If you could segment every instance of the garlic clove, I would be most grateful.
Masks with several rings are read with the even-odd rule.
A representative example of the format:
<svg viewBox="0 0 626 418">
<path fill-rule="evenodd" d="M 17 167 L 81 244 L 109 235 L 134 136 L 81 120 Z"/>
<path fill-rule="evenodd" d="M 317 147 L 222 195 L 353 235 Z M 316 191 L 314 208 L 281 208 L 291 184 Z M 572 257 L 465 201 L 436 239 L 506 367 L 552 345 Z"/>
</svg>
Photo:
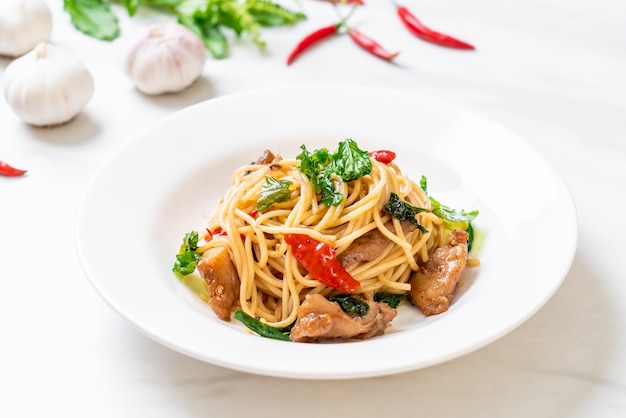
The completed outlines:
<svg viewBox="0 0 626 418">
<path fill-rule="evenodd" d="M 25 122 L 37 126 L 44 126 L 51 127 L 62 124 L 70 120 L 84 108 L 93 95 L 94 87 L 94 81 L 92 76 L 85 66 L 69 53 L 62 49 L 46 43 L 40 43 L 30 52 L 12 61 L 5 69 L 2 80 L 2 86 L 6 100 L 15 113 Z"/>
<path fill-rule="evenodd" d="M 0 55 L 12 57 L 18 57 L 30 51 L 40 42 L 48 41 L 52 30 L 52 19 L 50 11 L 46 3 L 42 0 L 0 0 Z"/>
<path fill-rule="evenodd" d="M 126 72 L 138 90 L 149 95 L 178 92 L 190 86 L 202 73 L 206 58 L 206 53 L 204 45 L 198 36 L 180 24 L 156 24 L 149 27 L 146 34 L 133 45 L 126 58 L 125 65 Z"/>
</svg>

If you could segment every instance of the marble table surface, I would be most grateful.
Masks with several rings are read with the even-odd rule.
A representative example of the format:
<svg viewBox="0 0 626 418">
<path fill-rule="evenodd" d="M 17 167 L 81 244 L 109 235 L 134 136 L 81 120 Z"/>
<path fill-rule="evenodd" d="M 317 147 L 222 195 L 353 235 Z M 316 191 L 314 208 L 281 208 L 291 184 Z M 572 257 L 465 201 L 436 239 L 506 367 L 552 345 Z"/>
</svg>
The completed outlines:
<svg viewBox="0 0 626 418">
<path fill-rule="evenodd" d="M 531 0 L 519 1 L 403 0 L 422 19 L 476 44 L 476 51 L 465 53 L 433 46 L 412 38 L 399 25 L 390 1 L 370 0 L 352 16 L 351 23 L 401 53 L 393 66 L 354 48 L 347 37 L 338 38 L 302 57 L 297 64 L 287 68 L 284 61 L 297 39 L 337 18 L 331 6 L 314 0 L 282 1 L 287 6 L 302 7 L 308 19 L 294 27 L 263 30 L 267 48 L 262 54 L 246 39 L 232 40 L 229 58 L 218 60 L 208 57 L 202 78 L 182 93 L 152 97 L 137 92 L 121 68 L 126 49 L 151 21 L 167 19 L 143 10 L 131 20 L 116 3 L 123 34 L 113 42 L 102 42 L 80 34 L 72 26 L 61 1 L 47 0 L 53 16 L 52 43 L 70 50 L 90 69 L 95 80 L 95 94 L 82 113 L 68 124 L 52 129 L 31 128 L 15 115 L 3 96 L 0 100 L 0 159 L 30 171 L 22 178 L 0 178 L 0 398 L 0 417 L 229 417 L 330 416 L 571 417 L 625 417 L 626 411 L 626 273 L 623 211 L 626 206 L 626 5 L 623 0 Z M 97 169 L 128 141 L 168 115 L 199 102 L 254 89 L 317 83 L 372 85 L 409 91 L 448 101 L 483 115 L 523 138 L 548 160 L 570 190 L 578 215 L 578 247 L 571 269 L 556 293 L 533 317 L 494 343 L 452 361 L 396 375 L 348 380 L 299 380 L 249 374 L 198 361 L 170 349 L 145 336 L 104 303 L 85 276 L 76 251 L 75 226 L 78 207 Z M 11 59 L 0 58 L 0 79 Z M 520 255 L 523 263 L 533 263 L 532 254 Z"/>
</svg>

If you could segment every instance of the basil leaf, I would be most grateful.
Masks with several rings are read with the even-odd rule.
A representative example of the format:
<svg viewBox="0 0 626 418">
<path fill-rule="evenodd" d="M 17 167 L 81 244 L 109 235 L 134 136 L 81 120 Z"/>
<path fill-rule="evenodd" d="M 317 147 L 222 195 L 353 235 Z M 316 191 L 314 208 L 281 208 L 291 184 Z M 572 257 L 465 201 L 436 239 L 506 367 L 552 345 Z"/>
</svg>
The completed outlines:
<svg viewBox="0 0 626 418">
<path fill-rule="evenodd" d="M 369 306 L 364 300 L 352 297 L 349 295 L 340 295 L 336 296 L 331 296 L 327 298 L 330 301 L 338 303 L 342 310 L 347 313 L 352 313 L 357 314 L 360 316 L 365 316 L 369 310 Z"/>
<path fill-rule="evenodd" d="M 340 142 L 337 151 L 333 156 L 333 171 L 339 175 L 344 182 L 349 182 L 371 173 L 372 169 L 371 159 L 368 152 L 360 149 L 354 140 L 348 138 L 344 141 Z"/>
<path fill-rule="evenodd" d="M 237 308 L 234 313 L 234 318 L 244 324 L 249 329 L 253 331 L 262 337 L 270 338 L 285 341 L 290 341 L 289 332 L 290 327 L 284 328 L 278 328 L 270 326 L 256 319 L 242 311 L 241 309 Z"/>
<path fill-rule="evenodd" d="M 374 295 L 374 302 L 380 302 L 387 303 L 391 307 L 395 309 L 402 301 L 406 301 L 412 304 L 412 302 L 407 294 L 396 294 L 388 292 L 381 292 Z"/>
<path fill-rule="evenodd" d="M 220 30 L 218 25 L 207 18 L 201 13 L 196 12 L 190 16 L 181 16 L 178 18 L 178 22 L 193 32 L 202 40 L 205 47 L 214 59 L 221 59 L 226 58 L 228 51 L 228 42 L 225 36 Z"/>
<path fill-rule="evenodd" d="M 289 187 L 292 185 L 292 182 L 287 180 L 279 180 L 269 176 L 266 177 L 262 186 L 261 195 L 256 204 L 257 211 L 262 212 L 266 211 L 272 204 L 287 201 L 291 196 L 291 191 Z"/>
<path fill-rule="evenodd" d="M 197 252 L 199 236 L 197 231 L 192 231 L 184 236 L 183 243 L 180 248 L 179 252 L 176 256 L 176 261 L 172 270 L 180 278 L 194 272 L 200 259 L 203 256 Z"/>
<path fill-rule="evenodd" d="M 401 221 L 408 220 L 414 225 L 423 233 L 428 233 L 428 230 L 418 222 L 415 216 L 419 213 L 426 211 L 426 209 L 413 206 L 407 202 L 401 200 L 396 193 L 391 192 L 390 199 L 382 208 L 395 218 Z"/>
<path fill-rule="evenodd" d="M 433 208 L 432 212 L 437 216 L 443 219 L 446 226 L 449 230 L 456 228 L 467 231 L 469 235 L 468 242 L 468 250 L 471 250 L 474 237 L 474 231 L 471 222 L 478 216 L 479 212 L 478 210 L 473 210 L 468 212 L 464 210 L 458 211 L 442 204 L 433 197 L 429 196 L 429 199 Z M 420 186 L 427 194 L 427 180 L 425 176 L 422 176 L 420 182 Z"/>
<path fill-rule="evenodd" d="M 68 13 L 75 28 L 85 34 L 101 40 L 110 41 L 118 37 L 120 32 L 118 19 L 112 11 L 108 2 L 101 0 L 64 0 L 64 8 Z"/>
<path fill-rule="evenodd" d="M 142 0 L 124 0 L 124 3 L 126 7 L 129 16 L 131 16 L 131 17 L 135 15 L 136 11 L 140 4 Z"/>
<path fill-rule="evenodd" d="M 320 149 L 310 153 L 303 144 L 301 147 L 302 151 L 296 158 L 300 161 L 299 170 L 309 178 L 313 187 L 317 193 L 321 195 L 320 203 L 330 206 L 337 206 L 343 201 L 343 195 L 335 189 L 332 178 L 334 174 L 343 180 L 341 181 L 347 182 L 355 180 L 364 175 L 370 174 L 372 169 L 371 160 L 367 151 L 360 150 L 355 141 L 348 139 L 339 143 L 337 152 L 331 153 L 325 148 Z"/>
</svg>

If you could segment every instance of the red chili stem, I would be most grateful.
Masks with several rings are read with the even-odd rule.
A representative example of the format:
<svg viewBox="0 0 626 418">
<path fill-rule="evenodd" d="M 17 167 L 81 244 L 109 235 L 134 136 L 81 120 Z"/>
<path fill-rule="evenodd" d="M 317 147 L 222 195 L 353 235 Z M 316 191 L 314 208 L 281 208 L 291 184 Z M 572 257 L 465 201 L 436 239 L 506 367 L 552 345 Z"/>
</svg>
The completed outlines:
<svg viewBox="0 0 626 418">
<path fill-rule="evenodd" d="M 385 60 L 390 61 L 400 53 L 398 51 L 394 52 L 389 52 L 373 39 L 359 31 L 355 29 L 350 29 L 349 34 L 352 40 L 358 45 L 368 52 L 375 56 Z"/>
<path fill-rule="evenodd" d="M 6 163 L 2 161 L 0 161 L 0 176 L 15 177 L 24 175 L 27 171 L 28 170 L 23 170 L 15 168 Z"/>
<path fill-rule="evenodd" d="M 448 35 L 432 30 L 419 21 L 416 16 L 409 11 L 405 6 L 397 6 L 397 12 L 400 19 L 411 33 L 420 38 L 426 41 L 442 46 L 459 49 L 476 49 L 473 45 L 467 43 Z"/>
<path fill-rule="evenodd" d="M 334 35 L 338 30 L 343 23 L 343 21 L 339 23 L 327 26 L 321 28 L 311 33 L 301 40 L 292 51 L 288 57 L 287 61 L 287 65 L 290 65 L 295 59 L 312 46 L 329 37 Z"/>
</svg>

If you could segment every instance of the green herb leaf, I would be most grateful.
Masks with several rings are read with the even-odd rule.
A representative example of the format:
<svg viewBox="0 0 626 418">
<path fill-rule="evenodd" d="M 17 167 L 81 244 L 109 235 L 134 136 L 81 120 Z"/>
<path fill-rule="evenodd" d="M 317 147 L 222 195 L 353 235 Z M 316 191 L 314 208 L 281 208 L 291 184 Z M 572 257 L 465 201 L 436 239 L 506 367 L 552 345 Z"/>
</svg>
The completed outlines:
<svg viewBox="0 0 626 418">
<path fill-rule="evenodd" d="M 261 196 L 258 200 L 256 205 L 257 211 L 262 212 L 266 211 L 272 204 L 287 201 L 291 196 L 291 192 L 290 187 L 293 182 L 286 180 L 279 180 L 267 175 L 262 185 Z"/>
<path fill-rule="evenodd" d="M 359 149 L 355 141 L 348 139 L 339 143 L 337 152 L 331 153 L 325 147 L 310 153 L 303 144 L 301 148 L 302 152 L 296 157 L 300 162 L 299 170 L 308 177 L 317 193 L 321 195 L 320 203 L 330 206 L 337 206 L 343 201 L 343 195 L 337 191 L 333 183 L 333 175 L 345 182 L 353 181 L 362 176 L 370 174 L 372 169 L 371 161 L 368 152 Z"/>
<path fill-rule="evenodd" d="M 237 308 L 234 313 L 234 318 L 243 323 L 246 327 L 259 335 L 259 336 L 284 341 L 291 341 L 289 335 L 289 331 L 291 327 L 281 328 L 272 327 L 258 320 L 242 311 L 241 309 Z"/>
<path fill-rule="evenodd" d="M 85 34 L 101 40 L 110 41 L 118 37 L 120 32 L 118 19 L 112 11 L 108 2 L 101 0 L 64 0 L 64 8 L 69 14 L 73 24 L 77 29 Z"/>
<path fill-rule="evenodd" d="M 227 39 L 220 29 L 218 24 L 211 18 L 207 18 L 202 12 L 197 12 L 189 16 L 180 16 L 178 19 L 178 23 L 186 27 L 198 36 L 202 40 L 205 47 L 215 59 L 222 59 L 227 57 L 228 53 L 228 43 Z"/>
<path fill-rule="evenodd" d="M 401 200 L 397 194 L 392 192 L 389 201 L 382 208 L 395 218 L 401 221 L 408 220 L 414 225 L 423 233 L 428 233 L 428 230 L 418 222 L 415 216 L 419 213 L 426 211 L 426 209 L 413 206 L 407 202 Z"/>
<path fill-rule="evenodd" d="M 202 256 L 197 252 L 199 236 L 197 231 L 192 231 L 184 236 L 183 243 L 180 248 L 179 252 L 176 256 L 176 261 L 172 270 L 180 278 L 194 272 L 198 263 Z"/>
<path fill-rule="evenodd" d="M 397 308 L 402 301 L 406 301 L 412 304 L 412 302 L 407 294 L 396 294 L 388 292 L 381 292 L 374 295 L 374 302 L 381 302 L 386 303 L 393 308 Z"/>
<path fill-rule="evenodd" d="M 349 295 L 340 295 L 336 296 L 331 296 L 327 298 L 330 301 L 338 303 L 342 310 L 347 313 L 352 313 L 356 314 L 360 316 L 364 316 L 368 313 L 369 309 L 369 305 L 365 301 L 361 299 L 355 298 Z"/>
<path fill-rule="evenodd" d="M 474 231 L 471 222 L 478 216 L 479 212 L 478 210 L 473 210 L 468 212 L 464 210 L 458 211 L 442 204 L 430 195 L 429 199 L 433 208 L 432 212 L 439 217 L 443 219 L 446 227 L 449 230 L 457 228 L 467 231 L 469 235 L 468 244 L 468 250 L 471 250 L 474 237 Z M 420 182 L 420 186 L 427 194 L 427 180 L 425 176 L 422 176 Z"/>
<path fill-rule="evenodd" d="M 342 179 L 345 182 L 349 182 L 371 173 L 372 169 L 372 163 L 368 152 L 363 150 L 359 149 L 357 143 L 353 140 L 348 138 L 344 141 L 340 142 L 338 148 L 337 152 L 333 154 L 333 171 L 337 173 Z"/>
<path fill-rule="evenodd" d="M 250 14 L 251 14 L 259 25 L 267 27 L 274 27 L 278 26 L 291 25 L 305 19 L 306 17 L 303 13 L 291 11 L 276 3 L 266 0 L 246 0 L 246 5 Z"/>
</svg>

